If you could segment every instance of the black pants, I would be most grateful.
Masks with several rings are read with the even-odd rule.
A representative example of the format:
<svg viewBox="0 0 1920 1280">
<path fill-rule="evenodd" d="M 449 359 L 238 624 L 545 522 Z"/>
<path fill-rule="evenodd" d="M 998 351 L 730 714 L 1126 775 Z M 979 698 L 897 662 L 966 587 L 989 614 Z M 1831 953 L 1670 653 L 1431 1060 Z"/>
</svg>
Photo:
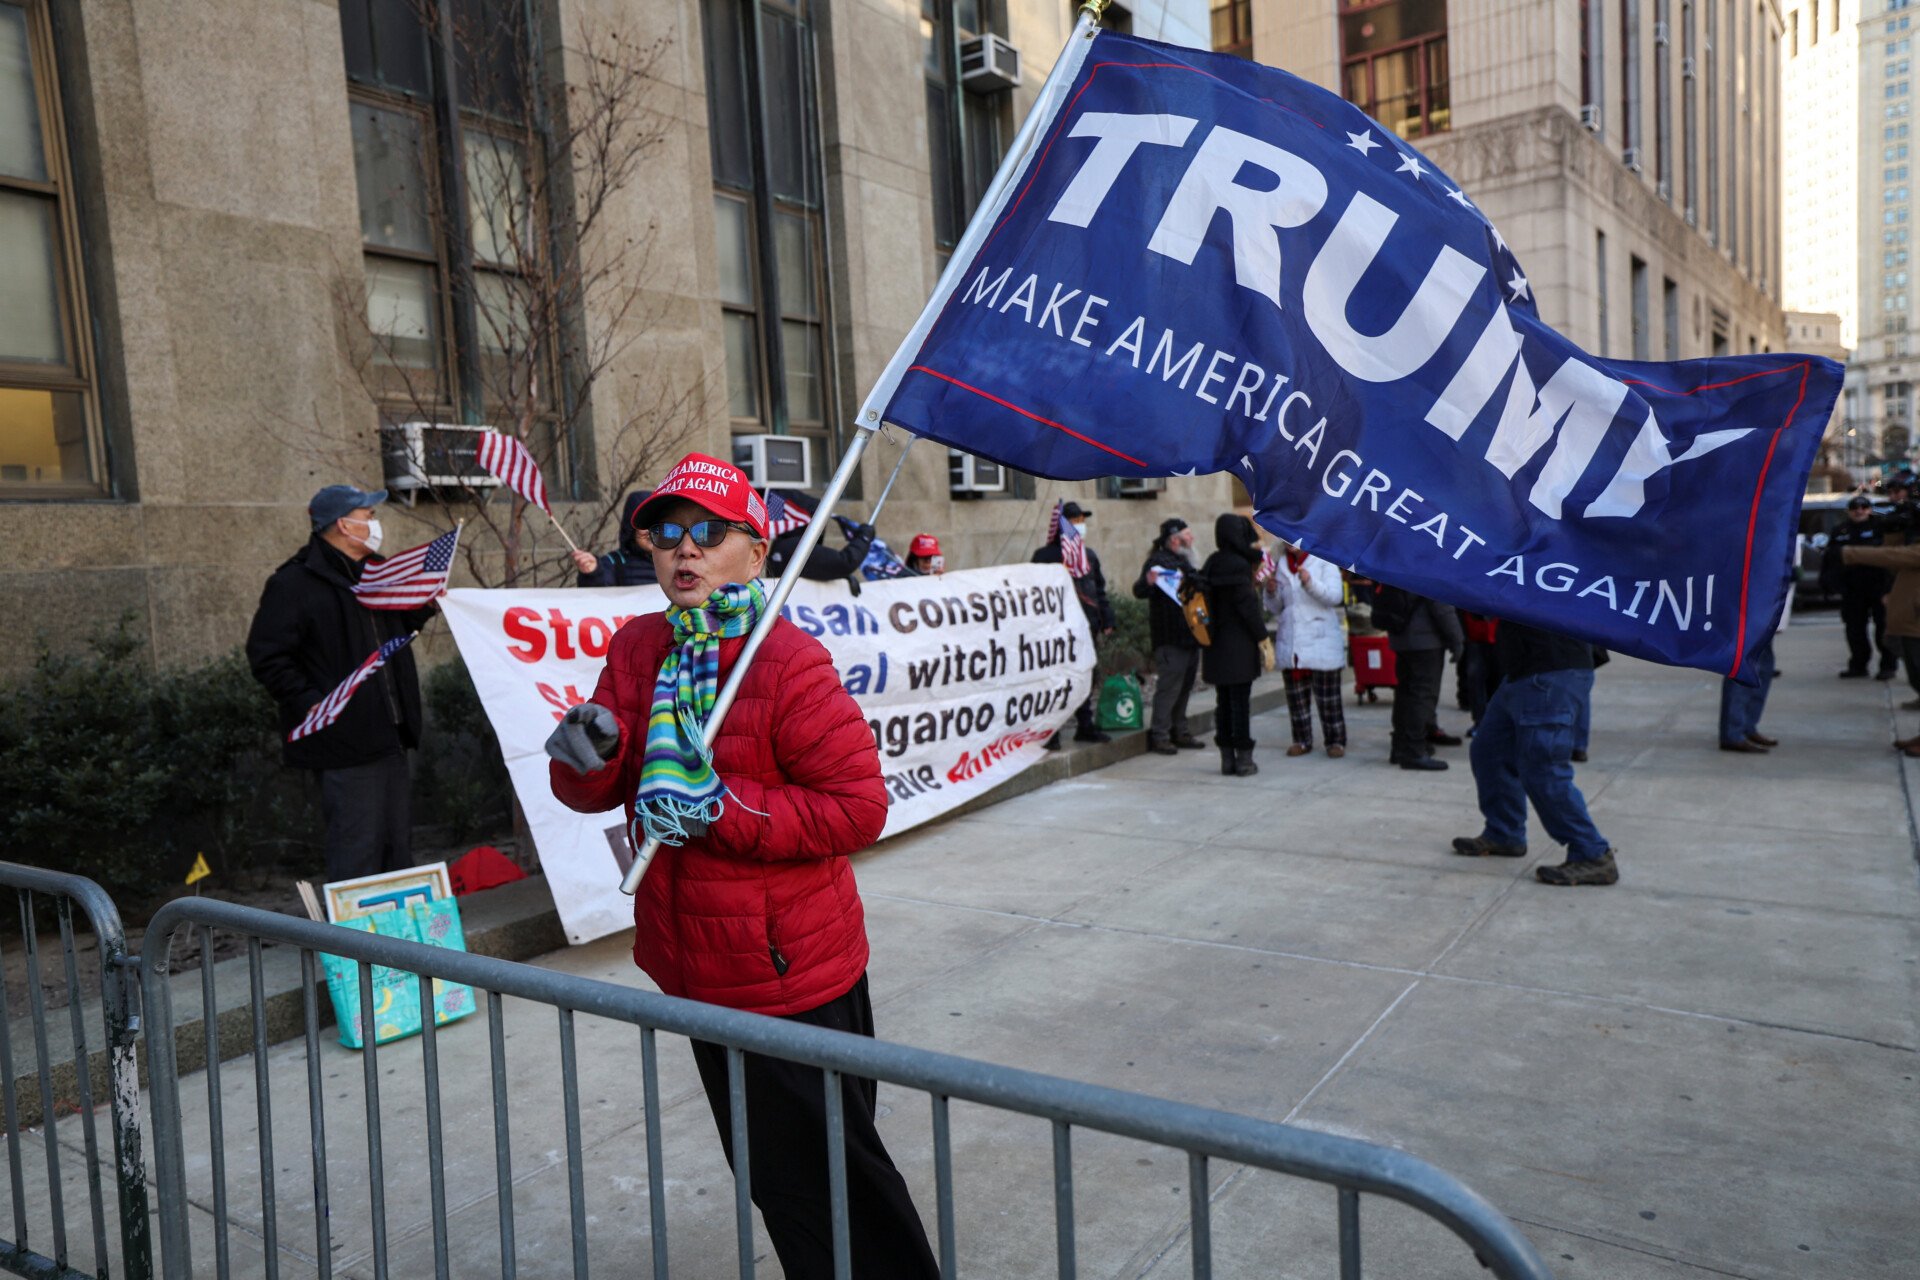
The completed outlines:
<svg viewBox="0 0 1920 1280">
<path fill-rule="evenodd" d="M 1427 738 L 1436 721 L 1438 701 L 1444 666 L 1445 650 L 1431 649 L 1395 653 L 1396 684 L 1392 706 L 1392 743 L 1389 759 L 1396 762 L 1423 758 L 1433 753 Z"/>
<path fill-rule="evenodd" d="M 1892 671 L 1898 664 L 1897 646 L 1888 643 L 1886 636 L 1886 611 L 1883 599 L 1874 595 L 1849 593 L 1843 596 L 1840 610 L 1849 651 L 1848 670 L 1863 674 L 1869 670 L 1875 649 L 1879 651 L 1880 671 Z"/>
<path fill-rule="evenodd" d="M 318 771 L 325 835 L 324 846 L 327 880 L 344 880 L 412 866 L 411 841 L 410 770 L 406 753 L 401 752 L 368 764 Z"/>
<path fill-rule="evenodd" d="M 748 1120 L 750 1189 L 788 1280 L 832 1280 L 833 1264 L 824 1082 L 820 1070 L 748 1053 L 744 1063 Z M 842 1077 L 851 1275 L 876 1280 L 938 1276 L 938 1267 L 907 1186 L 888 1155 L 875 1126 L 877 1086 L 872 1080 Z M 698 1040 L 690 1042 L 730 1166 L 733 1162 L 733 1138 L 725 1048 Z M 818 1008 L 790 1016 L 790 1020 L 868 1036 L 874 1033 L 868 981 L 864 974 L 848 992 Z"/>
<path fill-rule="evenodd" d="M 1218 746 L 1247 750 L 1251 750 L 1256 744 L 1250 735 L 1250 700 L 1251 682 L 1216 685 L 1215 742 Z"/>
<path fill-rule="evenodd" d="M 1489 643 L 1469 641 L 1466 645 L 1459 667 L 1466 684 L 1467 708 L 1474 724 L 1479 724 L 1494 691 L 1501 681 L 1495 646 Z M 1577 748 L 1584 749 L 1584 744 L 1576 743 Z"/>
</svg>

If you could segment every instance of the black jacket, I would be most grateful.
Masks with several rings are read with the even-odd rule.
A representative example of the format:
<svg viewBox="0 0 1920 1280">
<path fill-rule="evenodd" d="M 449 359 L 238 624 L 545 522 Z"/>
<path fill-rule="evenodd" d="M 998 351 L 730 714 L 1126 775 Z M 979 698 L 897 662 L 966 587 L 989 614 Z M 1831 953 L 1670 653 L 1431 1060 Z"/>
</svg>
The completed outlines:
<svg viewBox="0 0 1920 1280">
<path fill-rule="evenodd" d="M 1087 575 L 1073 579 L 1075 590 L 1095 639 L 1104 632 L 1113 628 L 1115 621 L 1099 557 L 1089 545 L 1086 549 L 1089 571 Z M 1030 558 L 1032 563 L 1064 563 L 1058 538 L 1037 549 Z"/>
<path fill-rule="evenodd" d="M 1216 519 L 1215 534 L 1219 550 L 1209 556 L 1200 573 L 1208 605 L 1210 644 L 1202 651 L 1202 676 L 1212 685 L 1251 683 L 1263 673 L 1259 645 L 1267 636 L 1265 621 L 1253 577 L 1260 558 L 1253 525 L 1246 517 L 1224 513 Z"/>
<path fill-rule="evenodd" d="M 596 556 L 597 562 L 595 573 L 578 575 L 578 587 L 600 587 L 650 585 L 657 583 L 657 577 L 651 553 L 639 543 L 639 530 L 633 524 L 634 513 L 650 494 L 637 492 L 628 496 L 624 507 L 617 550 Z"/>
<path fill-rule="evenodd" d="M 1406 625 L 1401 630 L 1389 632 L 1389 646 L 1395 653 L 1443 649 L 1458 657 L 1464 649 L 1464 633 L 1455 607 L 1421 596 L 1413 595 L 1413 606 Z"/>
<path fill-rule="evenodd" d="M 1149 571 L 1156 568 L 1178 571 L 1188 582 L 1193 579 L 1196 569 L 1182 557 L 1156 542 L 1146 559 L 1141 572 L 1132 588 L 1133 597 L 1147 601 L 1150 641 L 1152 648 L 1171 647 L 1182 649 L 1193 649 L 1199 647 L 1186 621 L 1183 607 L 1149 579 Z"/>
<path fill-rule="evenodd" d="M 1843 563 L 1843 552 L 1846 547 L 1878 547 L 1886 544 L 1886 531 L 1879 516 L 1872 516 L 1858 526 L 1849 521 L 1835 528 L 1831 534 L 1821 562 L 1820 585 L 1824 591 L 1840 594 L 1855 602 L 1871 602 L 1886 594 L 1891 585 L 1891 574 L 1882 568 L 1868 565 L 1851 565 Z"/>
<path fill-rule="evenodd" d="M 420 628 L 437 612 L 433 607 L 401 611 L 374 610 L 363 606 L 351 590 L 362 568 L 315 536 L 269 577 L 251 625 L 245 651 L 252 673 L 278 704 L 282 740 L 319 702 L 387 640 Z M 422 721 L 419 687 L 412 650 L 402 649 L 358 689 L 333 725 L 283 747 L 283 759 L 289 767 L 325 770 L 371 763 L 418 745 Z"/>
<path fill-rule="evenodd" d="M 826 546 L 824 535 L 813 551 L 801 572 L 803 579 L 827 581 L 851 578 L 858 580 L 861 567 L 870 551 L 876 530 L 870 525 L 859 525 L 848 538 L 844 549 L 837 550 Z M 782 577 L 805 530 L 803 526 L 776 537 L 771 543 L 765 577 Z"/>
<path fill-rule="evenodd" d="M 1496 660 L 1503 680 L 1516 679 L 1557 670 L 1591 670 L 1595 665 L 1594 647 L 1588 642 L 1503 619 L 1499 623 L 1495 641 Z"/>
</svg>

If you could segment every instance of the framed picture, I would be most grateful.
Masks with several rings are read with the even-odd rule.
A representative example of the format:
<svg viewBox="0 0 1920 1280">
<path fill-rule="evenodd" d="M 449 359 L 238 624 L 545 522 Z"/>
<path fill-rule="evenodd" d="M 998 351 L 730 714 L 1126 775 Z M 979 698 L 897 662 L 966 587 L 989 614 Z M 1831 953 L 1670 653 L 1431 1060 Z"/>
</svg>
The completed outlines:
<svg viewBox="0 0 1920 1280">
<path fill-rule="evenodd" d="M 335 923 L 403 908 L 414 902 L 447 899 L 453 897 L 446 862 L 430 864 L 325 884 L 322 888 L 328 920 Z"/>
</svg>

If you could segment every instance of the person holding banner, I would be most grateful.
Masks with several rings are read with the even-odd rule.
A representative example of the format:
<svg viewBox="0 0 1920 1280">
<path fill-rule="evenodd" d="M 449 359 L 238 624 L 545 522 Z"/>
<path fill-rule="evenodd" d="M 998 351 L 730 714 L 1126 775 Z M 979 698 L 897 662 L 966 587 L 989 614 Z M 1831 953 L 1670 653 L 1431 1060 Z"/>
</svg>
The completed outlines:
<svg viewBox="0 0 1920 1280">
<path fill-rule="evenodd" d="M 1150 643 L 1156 671 L 1155 686 L 1148 736 L 1148 750 L 1164 755 L 1176 755 L 1180 748 L 1204 748 L 1204 744 L 1192 735 L 1188 722 L 1188 701 L 1200 668 L 1199 645 L 1185 617 L 1180 589 L 1195 573 L 1192 550 L 1196 538 L 1187 522 L 1177 516 L 1163 521 L 1131 594 L 1147 602 Z"/>
<path fill-rule="evenodd" d="M 319 490 L 309 504 L 311 539 L 268 578 L 244 647 L 252 674 L 276 701 L 283 740 L 348 676 L 385 643 L 421 628 L 437 609 L 432 603 L 415 609 L 369 609 L 353 591 L 365 566 L 382 545 L 383 531 L 374 510 L 388 494 L 335 483 Z M 409 751 L 420 743 L 422 720 L 419 686 L 411 650 L 402 648 L 376 671 L 331 724 L 283 745 L 285 765 L 315 772 L 319 782 L 327 879 L 341 880 L 412 866 Z"/>
<path fill-rule="evenodd" d="M 657 837 L 664 843 L 635 895 L 635 961 L 668 994 L 867 1036 L 874 1033 L 863 910 L 848 857 L 880 837 L 889 806 L 873 734 L 821 643 L 784 619 L 774 624 L 747 671 L 738 699 L 711 742 L 703 743 L 705 718 L 768 599 L 758 579 L 768 562 L 768 509 L 740 470 L 715 458 L 690 453 L 637 509 L 670 608 L 632 619 L 614 636 L 593 699 L 569 710 L 547 744 L 553 793 L 566 806 L 590 814 L 625 806 L 632 840 Z M 744 1063 L 751 1190 L 787 1277 L 833 1276 L 825 1099 L 820 1070 L 750 1054 Z M 918 1212 L 875 1127 L 876 1083 L 843 1078 L 846 1178 L 855 1277 L 931 1277 L 939 1275 Z M 730 1164 L 734 1159 L 726 1050 L 696 1040 L 693 1053 Z"/>
</svg>

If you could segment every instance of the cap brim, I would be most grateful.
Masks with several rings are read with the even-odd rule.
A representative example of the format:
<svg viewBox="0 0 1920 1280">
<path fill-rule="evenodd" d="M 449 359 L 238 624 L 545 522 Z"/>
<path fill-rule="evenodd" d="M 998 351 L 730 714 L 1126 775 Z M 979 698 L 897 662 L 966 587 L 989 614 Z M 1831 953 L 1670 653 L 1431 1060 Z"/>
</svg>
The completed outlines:
<svg viewBox="0 0 1920 1280">
<path fill-rule="evenodd" d="M 636 529 L 644 529 L 658 518 L 658 513 L 677 501 L 686 501 L 719 518 L 730 519 L 725 513 L 716 511 L 691 494 L 674 493 L 650 497 L 641 503 L 633 512 L 632 523 Z"/>
</svg>

